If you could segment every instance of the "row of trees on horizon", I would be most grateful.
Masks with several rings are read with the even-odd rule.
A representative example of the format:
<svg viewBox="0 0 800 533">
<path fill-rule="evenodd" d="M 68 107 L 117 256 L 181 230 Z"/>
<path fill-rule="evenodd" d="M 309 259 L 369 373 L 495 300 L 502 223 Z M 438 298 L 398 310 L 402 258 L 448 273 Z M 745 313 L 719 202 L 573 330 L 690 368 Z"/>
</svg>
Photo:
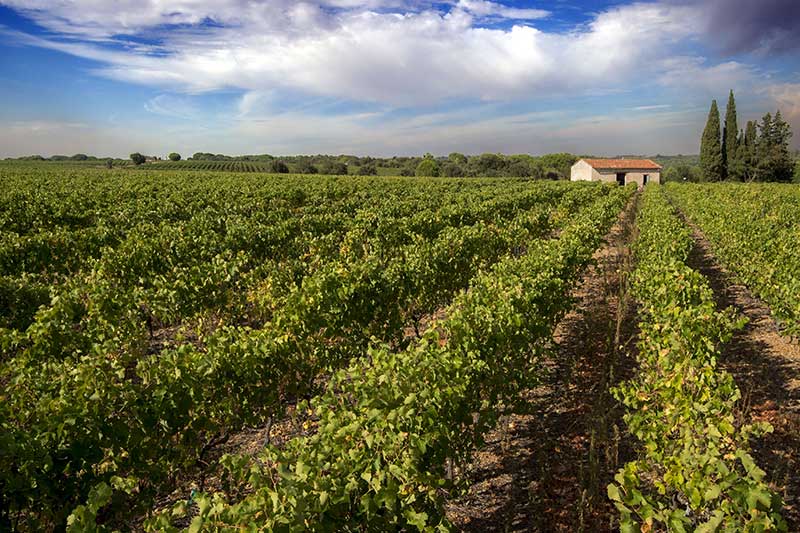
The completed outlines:
<svg viewBox="0 0 800 533">
<path fill-rule="evenodd" d="M 266 166 L 272 173 L 287 173 L 345 175 L 349 174 L 366 175 L 379 175 L 379 168 L 390 169 L 394 175 L 429 177 L 530 177 L 536 179 L 569 179 L 571 166 L 579 157 L 568 153 L 558 153 L 533 156 L 525 154 L 509 155 L 491 153 L 469 156 L 455 152 L 445 157 L 428 153 L 421 157 L 407 156 L 396 156 L 391 158 L 363 157 L 347 155 L 321 155 L 277 157 L 265 154 L 260 155 L 231 156 L 199 152 L 189 157 L 186 161 L 237 161 L 256 162 Z M 139 153 L 131 154 L 131 160 L 137 165 L 145 163 L 149 159 Z M 181 154 L 172 153 L 167 157 L 172 161 L 181 161 Z"/>
<path fill-rule="evenodd" d="M 800 163 L 796 163 L 789 147 L 792 132 L 789 124 L 783 120 L 780 110 L 777 110 L 774 116 L 770 113 L 765 114 L 759 122 L 749 120 L 744 128 L 739 130 L 734 92 L 730 90 L 723 127 L 720 123 L 720 116 L 716 100 L 712 101 L 706 125 L 702 135 L 700 153 L 700 170 L 703 181 L 720 181 L 724 180 L 745 181 L 766 181 L 789 182 L 800 177 Z"/>
</svg>

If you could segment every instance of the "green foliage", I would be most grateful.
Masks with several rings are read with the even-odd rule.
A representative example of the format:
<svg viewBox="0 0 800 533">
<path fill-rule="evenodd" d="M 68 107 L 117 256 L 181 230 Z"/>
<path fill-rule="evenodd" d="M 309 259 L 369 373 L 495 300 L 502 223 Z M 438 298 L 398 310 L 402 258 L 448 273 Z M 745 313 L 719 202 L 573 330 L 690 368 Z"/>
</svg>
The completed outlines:
<svg viewBox="0 0 800 533">
<path fill-rule="evenodd" d="M 758 124 L 749 121 L 744 131 L 738 131 L 735 102 L 732 90 L 729 96 L 721 146 L 719 142 L 719 115 L 715 100 L 713 101 L 706 126 L 701 141 L 700 165 L 703 181 L 717 181 L 728 178 L 739 181 L 767 181 L 790 182 L 793 176 L 793 160 L 789 148 L 792 132 L 788 123 L 784 121 L 779 109 L 774 117 L 768 112 Z"/>
<path fill-rule="evenodd" d="M 736 185 L 670 188 L 669 192 L 692 220 L 696 222 L 713 245 L 716 256 L 752 290 L 768 303 L 773 315 L 787 336 L 800 337 L 800 257 L 797 253 L 796 244 L 800 239 L 798 228 L 789 221 L 796 220 L 800 194 L 792 184 L 751 184 L 747 186 Z"/>
<path fill-rule="evenodd" d="M 97 523 L 98 515 L 103 508 L 112 503 L 117 490 L 117 497 L 121 494 L 133 495 L 136 489 L 137 482 L 136 478 L 122 478 L 118 476 L 113 476 L 108 483 L 104 482 L 99 483 L 90 490 L 86 503 L 76 507 L 67 519 L 67 533 L 98 533 L 108 530 Z"/>
<path fill-rule="evenodd" d="M 455 152 L 449 154 L 448 159 L 449 162 L 462 168 L 467 165 L 468 161 L 467 157 L 463 154 Z"/>
<path fill-rule="evenodd" d="M 663 181 L 666 182 L 695 182 L 699 181 L 699 174 L 697 168 L 684 164 L 678 164 L 680 165 L 667 167 L 665 171 L 664 170 Z"/>
<path fill-rule="evenodd" d="M 798 159 L 795 163 L 793 178 L 793 182 L 797 184 L 798 183 L 800 183 L 800 159 Z"/>
<path fill-rule="evenodd" d="M 487 153 L 476 157 L 471 161 L 471 165 L 474 170 L 475 175 L 488 176 L 496 176 L 500 174 L 506 164 L 502 155 L 498 154 Z"/>
<path fill-rule="evenodd" d="M 547 154 L 540 157 L 538 159 L 539 166 L 545 169 L 553 169 L 557 174 L 557 179 L 570 179 L 571 166 L 577 162 L 578 157 L 572 154 L 566 153 L 555 153 L 553 154 Z M 550 179 L 554 179 L 554 176 L 546 176 Z"/>
<path fill-rule="evenodd" d="M 726 109 L 726 115 L 722 140 L 722 154 L 724 162 L 725 174 L 725 178 L 741 180 L 741 167 L 737 160 L 738 157 L 739 133 L 735 100 L 733 92 L 731 89 Z"/>
<path fill-rule="evenodd" d="M 759 127 L 759 137 L 757 143 L 757 153 L 758 157 L 756 178 L 760 181 L 770 181 L 787 182 L 791 181 L 793 172 L 793 159 L 789 150 L 789 142 L 792 136 L 790 126 L 782 118 L 779 109 L 773 118 L 769 113 L 764 116 Z"/>
<path fill-rule="evenodd" d="M 130 159 L 136 166 L 140 165 L 144 163 L 146 159 L 143 155 L 137 152 L 138 153 L 134 153 L 130 154 Z"/>
<path fill-rule="evenodd" d="M 743 142 L 739 147 L 738 162 L 741 166 L 741 177 L 743 181 L 749 182 L 755 180 L 757 175 L 758 157 L 758 136 L 756 123 L 752 121 L 748 121 L 743 136 Z"/>
<path fill-rule="evenodd" d="M 367 163 L 359 167 L 357 174 L 363 176 L 373 176 L 377 175 L 377 169 L 375 165 L 371 163 Z"/>
<path fill-rule="evenodd" d="M 527 254 L 507 257 L 472 279 L 469 290 L 460 292 L 449 306 L 445 318 L 432 324 L 418 340 L 402 350 L 394 350 L 387 344 L 372 346 L 346 368 L 334 373 L 323 394 L 297 407 L 319 421 L 316 433 L 291 440 L 282 448 L 268 447 L 255 462 L 245 457 L 229 456 L 222 460 L 230 473 L 232 498 L 221 493 L 197 495 L 199 512 L 193 519 L 190 529 L 308 530 L 442 530 L 448 527 L 442 508 L 442 491 L 453 487 L 446 479 L 445 462 L 463 462 L 500 416 L 499 405 L 512 402 L 521 388 L 536 383 L 543 370 L 541 358 L 552 341 L 554 327 L 572 305 L 568 293 L 633 190 L 604 187 L 602 196 L 571 218 L 558 240 L 529 241 Z M 149 530 L 173 530 L 172 519 L 187 514 L 186 505 L 179 504 L 147 521 Z"/>
<path fill-rule="evenodd" d="M 359 168 L 366 168 L 363 175 L 376 175 L 415 176 L 418 165 L 425 160 L 433 161 L 439 171 L 439 177 L 530 177 L 536 179 L 568 180 L 571 166 L 578 158 L 571 154 L 548 154 L 538 157 L 522 154 L 518 155 L 486 154 L 478 156 L 467 156 L 455 152 L 447 158 L 437 158 L 430 154 L 425 157 L 401 157 L 383 158 L 321 155 L 309 156 L 293 156 L 280 158 L 292 173 L 310 174 L 315 167 L 321 174 L 334 175 L 346 175 L 349 167 L 350 173 L 359 174 Z M 253 155 L 233 156 L 198 152 L 185 161 L 154 162 L 147 165 L 147 170 L 170 170 L 274 173 L 275 157 L 268 155 Z"/>
<path fill-rule="evenodd" d="M 748 149 L 745 143 L 746 142 L 745 131 L 741 130 L 737 136 L 736 153 L 734 157 L 730 158 L 728 166 L 728 177 L 730 180 L 741 181 L 745 180 L 748 170 Z"/>
<path fill-rule="evenodd" d="M 346 164 L 342 162 L 338 161 L 334 161 L 326 164 L 321 169 L 321 174 L 332 175 L 348 175 L 348 168 Z"/>
<path fill-rule="evenodd" d="M 716 101 L 717 100 L 713 100 L 701 141 L 700 154 L 700 164 L 703 180 L 712 182 L 721 181 L 724 177 L 724 162 L 721 144 L 720 119 Z"/>
<path fill-rule="evenodd" d="M 168 157 L 170 161 L 180 161 L 181 159 L 181 155 L 175 152 L 173 152 L 169 154 Z"/>
<path fill-rule="evenodd" d="M 659 154 L 649 158 L 659 164 L 665 169 L 675 166 L 685 165 L 691 167 L 699 167 L 699 155 L 681 155 L 683 154 L 668 156 Z M 635 158 L 640 158 L 643 156 L 635 156 Z"/>
<path fill-rule="evenodd" d="M 284 398 L 313 395 L 317 376 L 347 365 L 373 342 L 405 349 L 405 329 L 446 304 L 477 275 L 572 221 L 574 213 L 609 192 L 605 187 L 506 180 L 408 180 L 305 178 L 253 180 L 241 175 L 184 175 L 142 171 L 135 173 L 82 170 L 65 175 L 62 169 L 39 170 L 38 176 L 23 168 L 3 174 L 0 198 L 0 227 L 8 237 L 0 246 L 2 381 L 15 384 L 0 390 L 0 417 L 10 430 L 2 435 L 6 461 L 0 463 L 0 510 L 26 517 L 22 530 L 41 530 L 64 524 L 71 511 L 73 524 L 87 524 L 99 511 L 108 523 L 144 512 L 177 472 L 189 474 L 204 460 L 204 450 L 223 434 L 283 414 Z M 105 484 L 113 488 L 114 477 L 138 479 L 134 498 L 118 490 L 107 505 Z M 179 332 L 163 345 L 154 343 L 150 328 Z"/>
<path fill-rule="evenodd" d="M 436 161 L 432 158 L 425 158 L 417 165 L 415 173 L 416 177 L 435 177 L 439 175 L 439 171 L 438 166 Z"/>
<path fill-rule="evenodd" d="M 289 169 L 288 165 L 284 162 L 280 160 L 275 159 L 269 163 L 269 168 L 271 172 L 282 174 L 289 173 Z"/>
<path fill-rule="evenodd" d="M 296 173 L 310 175 L 317 174 L 319 171 L 317 167 L 313 165 L 310 161 L 302 161 L 296 168 Z"/>
<path fill-rule="evenodd" d="M 453 162 L 449 160 L 443 164 L 440 171 L 440 175 L 444 177 L 462 177 L 466 175 L 465 170 L 462 165 Z"/>
<path fill-rule="evenodd" d="M 639 375 L 615 387 L 613 393 L 628 409 L 625 420 L 629 430 L 643 445 L 639 458 L 626 464 L 608 487 L 608 495 L 620 512 L 620 530 L 625 531 L 665 530 L 678 531 L 786 531 L 786 524 L 780 515 L 781 502 L 764 481 L 764 472 L 756 467 L 748 451 L 750 438 L 772 430 L 768 423 L 738 426 L 734 415 L 741 395 L 730 374 L 717 366 L 719 356 L 718 345 L 730 339 L 734 331 L 744 325 L 732 309 L 717 312 L 712 290 L 704 277 L 685 264 L 693 244 L 690 230 L 679 220 L 661 188 L 651 186 L 646 190 L 637 221 L 640 233 L 635 244 L 637 266 L 632 279 L 633 291 L 642 308 L 638 359 Z"/>
<path fill-rule="evenodd" d="M 229 161 L 234 160 L 240 158 L 236 158 L 222 154 L 217 154 L 198 152 L 192 155 L 191 159 L 197 161 Z M 262 160 L 270 161 L 273 159 L 272 156 L 264 155 Z"/>
</svg>

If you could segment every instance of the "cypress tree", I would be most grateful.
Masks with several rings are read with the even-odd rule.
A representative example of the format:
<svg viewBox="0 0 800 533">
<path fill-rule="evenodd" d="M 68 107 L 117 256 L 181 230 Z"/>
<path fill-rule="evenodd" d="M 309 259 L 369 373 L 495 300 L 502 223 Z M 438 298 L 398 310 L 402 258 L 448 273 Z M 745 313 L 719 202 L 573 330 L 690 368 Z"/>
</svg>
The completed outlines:
<svg viewBox="0 0 800 533">
<path fill-rule="evenodd" d="M 704 181 L 719 181 L 723 178 L 724 164 L 722 154 L 720 124 L 720 118 L 716 100 L 713 100 L 709 113 L 707 123 L 704 130 L 701 141 L 700 154 L 700 165 Z"/>
<path fill-rule="evenodd" d="M 791 129 L 788 123 L 783 120 L 779 109 L 775 115 L 772 125 L 772 133 L 773 145 L 771 153 L 772 159 L 771 165 L 773 174 L 770 178 L 776 181 L 787 182 L 792 181 L 793 169 L 793 160 L 789 147 L 789 142 L 792 135 Z"/>
<path fill-rule="evenodd" d="M 772 165 L 772 153 L 775 145 L 772 114 L 768 113 L 762 117 L 761 123 L 758 126 L 759 131 L 756 143 L 754 168 L 755 166 L 755 179 L 758 181 L 769 181 L 773 172 Z"/>
<path fill-rule="evenodd" d="M 737 140 L 737 136 L 739 132 L 735 100 L 733 91 L 731 89 L 727 105 L 725 122 L 722 141 L 722 152 L 724 164 L 724 176 L 739 179 L 738 175 L 732 175 L 732 168 L 735 171 L 738 167 L 736 160 L 738 147 Z"/>
<path fill-rule="evenodd" d="M 729 179 L 735 179 L 743 182 L 746 178 L 746 170 L 747 151 L 745 131 L 741 129 L 736 142 L 736 155 L 730 159 L 730 165 L 728 169 L 728 175 Z"/>
<path fill-rule="evenodd" d="M 747 181 L 755 180 L 757 168 L 757 143 L 758 139 L 756 123 L 748 120 L 744 134 L 744 143 L 742 153 L 743 179 Z"/>
</svg>

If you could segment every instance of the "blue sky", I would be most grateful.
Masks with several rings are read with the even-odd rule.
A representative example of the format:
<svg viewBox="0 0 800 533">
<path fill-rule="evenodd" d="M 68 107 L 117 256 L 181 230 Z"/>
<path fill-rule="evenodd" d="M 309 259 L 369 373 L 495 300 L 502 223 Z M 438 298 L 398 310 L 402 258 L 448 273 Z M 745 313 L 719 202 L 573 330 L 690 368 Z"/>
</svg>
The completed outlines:
<svg viewBox="0 0 800 533">
<path fill-rule="evenodd" d="M 199 151 L 245 154 L 349 153 L 380 156 L 459 152 L 544 153 L 558 151 L 600 155 L 696 153 L 710 100 L 717 97 L 723 107 L 729 89 L 735 90 L 741 122 L 780 108 L 797 133 L 792 145 L 800 147 L 800 6 L 796 0 L 663 0 L 656 2 L 519 1 L 325 0 L 320 2 L 223 0 L 180 0 L 168 4 L 154 0 L 0 0 L 0 157 L 84 153 L 124 156 L 134 151 L 162 155 L 174 150 L 186 155 Z"/>
</svg>

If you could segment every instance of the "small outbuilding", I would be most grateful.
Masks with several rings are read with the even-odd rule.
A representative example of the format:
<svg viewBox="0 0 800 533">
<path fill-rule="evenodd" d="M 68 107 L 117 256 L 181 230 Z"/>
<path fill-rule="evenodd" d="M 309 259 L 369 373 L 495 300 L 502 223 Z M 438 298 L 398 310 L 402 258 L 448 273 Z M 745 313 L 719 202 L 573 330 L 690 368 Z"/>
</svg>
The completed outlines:
<svg viewBox="0 0 800 533">
<path fill-rule="evenodd" d="M 571 181 L 594 181 L 615 182 L 622 185 L 637 183 L 641 188 L 648 183 L 660 183 L 660 179 L 662 167 L 650 159 L 626 159 L 580 159 L 571 168 Z"/>
</svg>

